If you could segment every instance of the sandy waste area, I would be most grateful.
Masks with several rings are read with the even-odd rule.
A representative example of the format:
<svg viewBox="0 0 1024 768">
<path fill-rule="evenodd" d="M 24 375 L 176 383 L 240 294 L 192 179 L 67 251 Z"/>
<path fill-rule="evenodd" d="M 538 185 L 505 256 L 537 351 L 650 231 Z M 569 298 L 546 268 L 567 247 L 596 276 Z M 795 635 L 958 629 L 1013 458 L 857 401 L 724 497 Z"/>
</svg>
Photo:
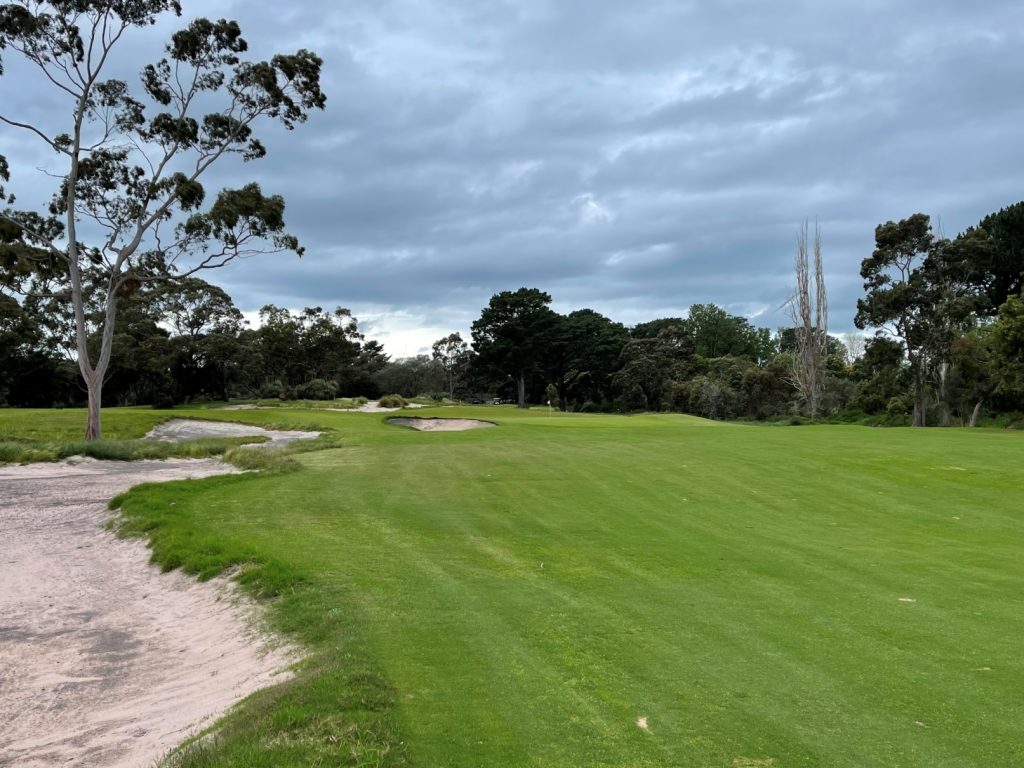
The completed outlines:
<svg viewBox="0 0 1024 768">
<path fill-rule="evenodd" d="M 216 459 L 119 462 L 74 458 L 62 462 L 0 467 L 0 766 L 93 766 L 134 768 L 150 766 L 187 737 L 210 725 L 232 705 L 255 690 L 280 680 L 297 656 L 294 649 L 275 644 L 258 631 L 257 607 L 224 578 L 202 584 L 178 572 L 163 574 L 149 563 L 149 550 L 138 540 L 119 540 L 102 526 L 112 516 L 106 505 L 111 497 L 139 483 L 194 478 L 236 471 Z M 157 429 L 154 439 L 185 439 L 203 434 L 265 434 L 259 427 L 175 420 Z M 268 433 L 276 443 L 317 433 Z"/>
</svg>

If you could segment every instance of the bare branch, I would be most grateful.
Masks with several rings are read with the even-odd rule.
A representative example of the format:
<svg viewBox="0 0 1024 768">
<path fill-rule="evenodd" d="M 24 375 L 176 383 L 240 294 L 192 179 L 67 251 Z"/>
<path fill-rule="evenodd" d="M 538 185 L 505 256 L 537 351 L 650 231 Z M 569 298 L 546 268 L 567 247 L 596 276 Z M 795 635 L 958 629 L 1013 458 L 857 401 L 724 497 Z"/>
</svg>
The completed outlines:
<svg viewBox="0 0 1024 768">
<path fill-rule="evenodd" d="M 55 151 L 65 154 L 69 154 L 67 150 L 60 147 L 49 137 L 39 129 L 31 124 L 19 122 L 8 118 L 0 114 L 0 121 L 10 126 L 27 130 L 33 133 L 40 138 Z"/>
</svg>

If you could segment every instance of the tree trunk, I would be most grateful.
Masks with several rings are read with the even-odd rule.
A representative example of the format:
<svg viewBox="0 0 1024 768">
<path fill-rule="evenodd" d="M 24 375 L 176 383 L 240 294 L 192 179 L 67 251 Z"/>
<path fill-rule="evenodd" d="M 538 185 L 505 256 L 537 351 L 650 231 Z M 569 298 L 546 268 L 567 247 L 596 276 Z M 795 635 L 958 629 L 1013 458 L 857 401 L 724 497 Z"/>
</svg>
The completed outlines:
<svg viewBox="0 0 1024 768">
<path fill-rule="evenodd" d="M 978 418 L 984 401 L 978 401 L 975 405 L 969 420 L 968 426 L 972 428 L 976 427 Z"/>
<path fill-rule="evenodd" d="M 950 407 L 948 403 L 947 384 L 949 368 L 950 367 L 948 362 L 943 361 L 939 366 L 939 391 L 938 395 L 940 411 L 940 424 L 944 427 L 949 427 L 951 423 Z"/>
<path fill-rule="evenodd" d="M 926 414 L 925 391 L 923 382 L 915 382 L 913 414 L 912 427 L 926 427 Z"/>
<path fill-rule="evenodd" d="M 523 371 L 519 371 L 517 384 L 518 386 L 518 398 L 517 407 L 525 409 L 526 408 L 525 389 L 525 375 Z"/>
<path fill-rule="evenodd" d="M 85 439 L 89 441 L 98 440 L 102 437 L 101 422 L 101 411 L 102 377 L 89 376 L 85 380 L 88 393 L 88 415 Z"/>
<path fill-rule="evenodd" d="M 912 427 L 926 427 L 926 385 L 923 367 L 923 361 L 919 355 L 912 353 L 908 348 L 908 356 L 911 366 L 913 376 L 914 398 Z"/>
</svg>

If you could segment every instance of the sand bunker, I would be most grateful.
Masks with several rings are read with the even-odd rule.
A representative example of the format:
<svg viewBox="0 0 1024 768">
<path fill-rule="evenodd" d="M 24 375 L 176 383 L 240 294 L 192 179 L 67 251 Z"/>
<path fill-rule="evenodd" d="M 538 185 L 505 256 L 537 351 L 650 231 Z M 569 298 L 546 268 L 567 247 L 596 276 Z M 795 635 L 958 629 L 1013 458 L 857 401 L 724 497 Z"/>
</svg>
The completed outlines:
<svg viewBox="0 0 1024 768">
<path fill-rule="evenodd" d="M 214 459 L 125 462 L 109 462 L 78 458 L 52 464 L 0 467 L 0 724 L 0 765 L 31 767 L 56 765 L 137 767 L 151 764 L 188 736 L 205 727 L 248 693 L 283 678 L 276 676 L 295 658 L 293 649 L 271 649 L 253 628 L 254 605 L 241 597 L 226 579 L 203 583 L 179 573 L 162 574 L 148 563 L 149 551 L 140 541 L 121 541 L 101 527 L 111 514 L 105 505 L 111 497 L 139 483 L 200 477 L 236 471 Z M 213 434 L 230 425 L 197 422 Z M 179 436 L 188 430 L 171 422 L 166 427 Z M 263 434 L 262 428 L 245 427 L 241 434 Z"/>
<path fill-rule="evenodd" d="M 171 442 L 177 442 L 206 437 L 230 437 L 263 436 L 268 438 L 268 442 L 260 444 L 271 446 L 280 446 L 299 439 L 310 439 L 320 436 L 319 432 L 287 430 L 268 430 L 261 427 L 236 423 L 181 419 L 173 419 L 156 427 L 146 435 L 147 439 Z"/>
<path fill-rule="evenodd" d="M 394 425 L 408 427 L 422 431 L 464 431 L 473 429 L 495 427 L 495 423 L 473 419 L 420 418 L 392 418 L 387 421 Z"/>
</svg>

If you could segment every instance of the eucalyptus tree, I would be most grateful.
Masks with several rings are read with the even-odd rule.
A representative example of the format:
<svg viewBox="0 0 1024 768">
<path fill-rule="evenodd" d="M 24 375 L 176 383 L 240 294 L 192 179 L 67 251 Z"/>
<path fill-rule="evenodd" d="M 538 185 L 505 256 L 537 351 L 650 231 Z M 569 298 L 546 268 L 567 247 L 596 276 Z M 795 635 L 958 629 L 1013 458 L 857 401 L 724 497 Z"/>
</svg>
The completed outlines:
<svg viewBox="0 0 1024 768">
<path fill-rule="evenodd" d="M 918 213 L 898 222 L 890 221 L 877 227 L 875 235 L 876 246 L 871 256 L 862 262 L 860 273 L 864 281 L 865 297 L 858 300 L 855 323 L 858 328 L 878 328 L 903 342 L 913 378 L 913 426 L 925 426 L 927 346 L 925 340 L 930 328 L 931 291 L 924 262 L 936 246 L 928 215 Z"/>
<path fill-rule="evenodd" d="M 855 322 L 858 328 L 873 327 L 903 342 L 912 378 L 913 426 L 925 426 L 929 375 L 934 375 L 943 425 L 948 423 L 947 383 L 951 362 L 951 348 L 954 340 L 972 327 L 977 309 L 985 303 L 974 277 L 973 249 L 961 239 L 951 240 L 934 236 L 928 215 L 918 213 L 898 222 L 888 222 L 876 228 L 876 247 L 871 256 L 862 262 L 861 270 L 866 296 L 858 301 Z"/>
<path fill-rule="evenodd" d="M 155 298 L 163 321 L 173 332 L 169 342 L 172 356 L 171 371 L 175 402 L 187 401 L 203 395 L 225 399 L 229 397 L 231 385 L 242 386 L 245 368 L 251 369 L 258 358 L 244 340 L 245 320 L 227 292 L 195 276 L 159 287 Z"/>
<path fill-rule="evenodd" d="M 477 364 L 497 376 L 507 376 L 515 382 L 517 390 L 517 406 L 526 409 L 526 377 L 538 369 L 558 327 L 559 317 L 550 307 L 551 295 L 534 288 L 521 288 L 516 291 L 504 291 L 494 295 L 472 326 L 472 335 Z"/>
<path fill-rule="evenodd" d="M 682 329 L 692 337 L 696 355 L 706 358 L 729 356 L 745 357 L 757 363 L 762 364 L 773 358 L 777 352 L 769 330 L 752 326 L 746 318 L 732 315 L 714 304 L 694 304 L 689 308 L 688 315 L 682 322 Z"/>
<path fill-rule="evenodd" d="M 982 315 L 993 316 L 998 314 L 1002 305 L 1011 297 L 1019 295 L 1024 289 L 1024 201 L 1006 207 L 983 218 L 977 226 L 969 228 L 956 238 L 956 243 L 964 249 L 969 281 L 980 289 L 982 300 L 979 308 Z"/>
<path fill-rule="evenodd" d="M 444 371 L 448 388 L 449 398 L 454 400 L 455 383 L 465 371 L 470 358 L 470 351 L 468 343 L 463 340 L 460 333 L 456 332 L 434 342 L 432 346 L 432 359 L 438 363 Z"/>
<path fill-rule="evenodd" d="M 171 36 L 162 57 L 142 67 L 138 87 L 110 75 L 115 52 L 135 32 L 155 24 L 162 14 L 182 14 L 178 0 L 22 0 L 0 6 L 0 52 L 19 54 L 25 71 L 36 72 L 34 87 L 46 88 L 67 107 L 38 121 L 4 112 L 9 99 L 0 100 L 0 123 L 31 135 L 55 153 L 60 164 L 51 174 L 61 179 L 50 206 L 50 216 L 63 226 L 59 236 L 52 226 L 36 226 L 34 217 L 7 208 L 0 217 L 19 226 L 26 238 L 62 264 L 74 317 L 75 355 L 88 392 L 87 440 L 101 437 L 100 409 L 119 300 L 147 281 L 181 279 L 255 253 L 291 251 L 302 255 L 298 239 L 285 230 L 283 198 L 264 194 L 255 182 L 220 191 L 209 205 L 202 178 L 214 164 L 232 155 L 248 161 L 264 158 L 267 149 L 253 131 L 261 122 L 276 121 L 289 130 L 326 102 L 320 87 L 321 58 L 306 49 L 260 61 L 242 60 L 248 46 L 236 21 L 196 19 Z M 91 265 L 103 274 L 102 312 L 95 328 L 90 328 L 82 275 Z M 0 158 L 0 180 L 10 183 L 9 163 Z M 102 340 L 94 355 L 86 342 L 95 331 Z"/>
<path fill-rule="evenodd" d="M 1017 296 L 1012 296 L 1000 307 L 998 319 L 991 328 L 991 340 L 993 365 L 998 383 L 998 390 L 1004 394 L 1013 394 L 1018 404 L 1024 391 L 1024 294 Z"/>
<path fill-rule="evenodd" d="M 565 317 L 564 328 L 568 364 L 559 395 L 561 399 L 580 405 L 589 402 L 596 404 L 609 402 L 612 397 L 613 383 L 612 378 L 618 367 L 619 357 L 623 348 L 630 340 L 630 334 L 623 325 L 612 320 L 589 308 L 572 311 Z"/>
</svg>

